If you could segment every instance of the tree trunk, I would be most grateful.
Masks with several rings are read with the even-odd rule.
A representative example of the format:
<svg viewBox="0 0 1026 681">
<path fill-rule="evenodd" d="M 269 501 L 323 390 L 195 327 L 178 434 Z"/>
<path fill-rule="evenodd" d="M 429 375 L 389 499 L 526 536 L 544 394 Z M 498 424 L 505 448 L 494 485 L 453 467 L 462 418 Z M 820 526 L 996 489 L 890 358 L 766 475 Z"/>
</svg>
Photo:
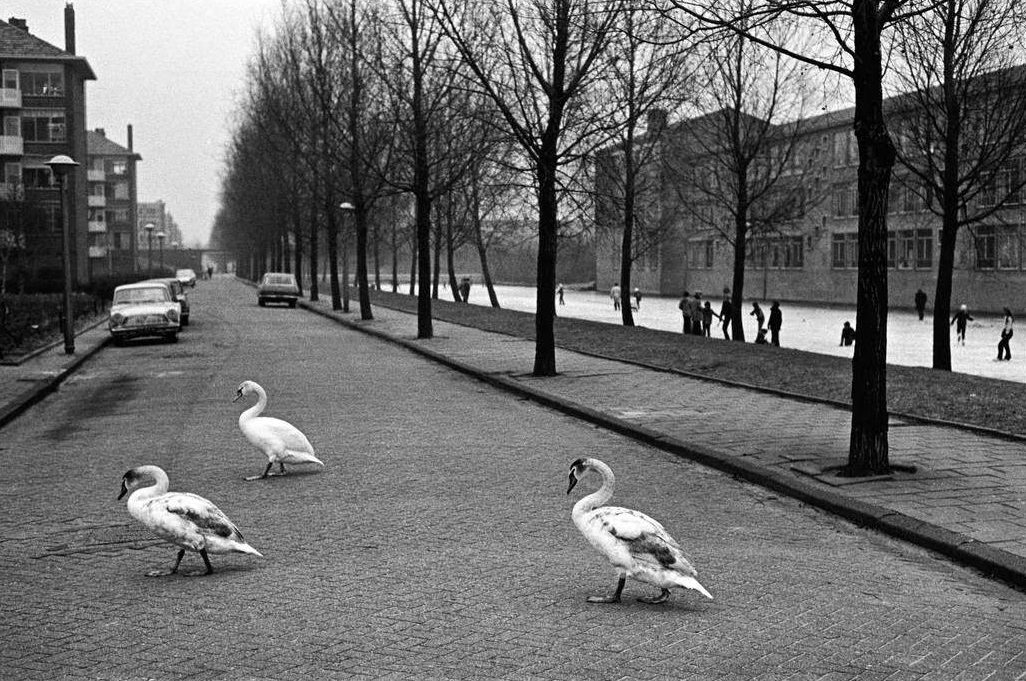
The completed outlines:
<svg viewBox="0 0 1026 681">
<path fill-rule="evenodd" d="M 326 210 L 328 217 L 328 268 L 330 279 L 330 287 L 332 302 L 332 310 L 337 311 L 342 309 L 341 294 L 339 283 L 338 262 L 338 227 L 333 204 L 330 199 L 326 206 Z"/>
<path fill-rule="evenodd" d="M 636 174 L 634 169 L 633 146 L 633 124 L 628 130 L 624 154 L 624 183 L 623 226 L 621 244 L 620 280 L 621 296 L 621 314 L 623 326 L 634 326 L 633 311 L 630 301 L 631 297 L 631 279 L 634 256 L 633 249 L 635 221 L 636 181 Z"/>
<path fill-rule="evenodd" d="M 886 252 L 888 194 L 891 172 L 895 159 L 895 150 L 885 124 L 883 109 L 881 51 L 879 17 L 874 3 L 862 1 L 854 4 L 855 45 L 854 76 L 856 99 L 854 128 L 859 150 L 858 185 L 859 214 L 858 235 L 858 278 L 856 325 L 859 335 L 854 352 L 852 379 L 852 420 L 848 463 L 843 474 L 854 476 L 889 473 L 886 383 L 888 287 Z"/>
<path fill-rule="evenodd" d="M 342 299 L 342 311 L 346 313 L 350 313 L 350 291 L 348 229 L 340 229 L 340 240 L 341 262 L 342 271 L 340 279 L 340 291 Z"/>
<path fill-rule="evenodd" d="M 433 263 L 431 285 L 432 292 L 431 297 L 436 300 L 438 299 L 441 267 L 441 254 L 443 238 L 442 237 L 442 227 L 439 221 L 434 226 L 434 238 L 432 246 L 433 256 Z"/>
<path fill-rule="evenodd" d="M 357 227 L 356 272 L 360 310 L 362 320 L 369 320 L 373 319 L 369 290 L 367 263 L 367 237 L 368 231 L 366 225 L 367 217 L 362 198 L 358 198 L 354 215 Z M 375 264 L 378 259 L 375 253 Z M 380 290 L 380 281 L 377 286 Z"/>
<path fill-rule="evenodd" d="M 398 292 L 398 261 L 399 249 L 397 237 L 397 229 L 393 220 L 390 230 L 391 240 L 390 239 L 391 259 L 391 286 L 393 294 Z"/>
<path fill-rule="evenodd" d="M 746 342 L 743 324 L 744 310 L 743 312 L 745 276 L 745 267 L 748 230 L 747 221 L 747 214 L 738 212 L 735 216 L 734 260 L 732 275 L 731 304 L 731 339 L 738 342 Z"/>
<path fill-rule="evenodd" d="M 537 268 L 536 314 L 535 318 L 536 338 L 533 375 L 538 377 L 553 376 L 557 375 L 555 353 L 554 326 L 555 314 L 555 287 L 558 235 L 558 210 L 556 186 L 556 172 L 558 160 L 555 140 L 550 138 L 543 142 L 541 156 L 538 161 L 539 241 Z"/>
<path fill-rule="evenodd" d="M 458 284 L 454 267 L 454 254 L 452 229 L 451 208 L 451 202 L 447 201 L 447 209 L 446 232 L 445 238 L 446 242 L 446 254 L 448 285 L 455 302 L 460 302 L 458 290 Z"/>
<path fill-rule="evenodd" d="M 316 212 L 313 201 L 310 206 L 310 222 L 309 226 L 310 234 L 310 243 L 309 264 L 311 284 L 310 285 L 310 301 L 314 302 L 319 300 L 318 269 L 319 257 L 318 226 Z M 314 203 L 317 197 L 313 197 Z"/>
<path fill-rule="evenodd" d="M 500 308 L 500 304 L 493 283 L 488 262 L 487 251 L 485 245 L 481 228 L 480 219 L 475 215 L 474 219 L 475 235 L 475 243 L 480 260 L 483 281 L 489 296 L 490 303 L 493 308 Z"/>
<path fill-rule="evenodd" d="M 293 251 L 294 261 L 294 269 L 300 296 L 303 296 L 302 259 L 303 253 L 302 244 L 301 221 L 301 212 L 298 200 L 294 198 L 292 216 L 293 233 L 295 241 L 295 247 Z"/>
</svg>

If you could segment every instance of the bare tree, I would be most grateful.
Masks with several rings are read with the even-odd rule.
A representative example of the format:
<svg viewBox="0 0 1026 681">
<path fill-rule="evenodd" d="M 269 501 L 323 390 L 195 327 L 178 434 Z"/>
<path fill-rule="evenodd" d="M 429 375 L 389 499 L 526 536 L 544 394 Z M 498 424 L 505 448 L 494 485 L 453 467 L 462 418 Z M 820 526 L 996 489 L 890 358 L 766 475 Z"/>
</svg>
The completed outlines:
<svg viewBox="0 0 1026 681">
<path fill-rule="evenodd" d="M 715 8 L 690 0 L 670 0 L 674 6 L 714 29 L 726 29 L 804 63 L 850 78 L 855 92 L 854 130 L 859 150 L 858 183 L 858 260 L 857 325 L 860 337 L 854 353 L 852 377 L 852 419 L 848 463 L 843 472 L 849 475 L 867 475 L 889 472 L 887 401 L 886 397 L 887 319 L 887 197 L 897 151 L 888 130 L 883 103 L 884 38 L 888 29 L 934 7 L 940 0 L 755 0 L 751 4 Z M 785 41 L 778 41 L 768 29 L 794 20 L 802 24 L 797 28 L 812 31 L 816 40 L 806 49 L 788 47 Z"/>
<path fill-rule="evenodd" d="M 1018 170 L 1019 157 L 1026 142 L 1026 67 L 1018 66 L 1023 56 L 1017 49 L 1026 12 L 1020 4 L 1003 0 L 944 0 L 915 20 L 899 27 L 902 68 L 896 70 L 897 80 L 909 93 L 898 98 L 896 115 L 901 117 L 899 156 L 909 191 L 918 194 L 927 208 L 940 217 L 942 225 L 933 317 L 933 368 L 951 370 L 950 322 L 953 271 L 958 232 L 962 227 L 983 224 L 1011 202 L 1017 204 L 1026 176 Z"/>
<path fill-rule="evenodd" d="M 586 144 L 596 131 L 594 112 L 585 112 L 584 101 L 623 5 L 623 0 L 580 2 L 569 0 L 488 0 L 458 13 L 449 2 L 434 0 L 433 7 L 447 34 L 472 72 L 475 85 L 495 104 L 514 139 L 521 146 L 532 166 L 538 204 L 538 247 L 535 357 L 533 374 L 540 377 L 556 375 L 554 327 L 557 246 L 560 214 L 558 181 L 562 166 L 578 162 Z"/>
</svg>

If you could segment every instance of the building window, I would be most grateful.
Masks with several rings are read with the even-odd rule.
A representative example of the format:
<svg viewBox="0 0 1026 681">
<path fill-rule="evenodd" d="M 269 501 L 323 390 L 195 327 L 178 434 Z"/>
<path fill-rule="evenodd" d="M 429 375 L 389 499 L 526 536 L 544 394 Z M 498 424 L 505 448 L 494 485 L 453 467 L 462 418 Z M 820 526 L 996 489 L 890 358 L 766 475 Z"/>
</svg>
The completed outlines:
<svg viewBox="0 0 1026 681">
<path fill-rule="evenodd" d="M 900 231 L 888 231 L 887 264 L 889 268 L 906 269 L 911 269 L 916 261 L 916 232 L 912 230 L 902 230 Z"/>
<path fill-rule="evenodd" d="M 915 267 L 918 269 L 932 269 L 933 238 L 933 231 L 930 229 L 920 229 L 916 231 L 916 256 Z"/>
<path fill-rule="evenodd" d="M 22 115 L 22 130 L 24 141 L 41 142 L 63 142 L 66 138 L 65 116 L 63 110 L 55 109 L 25 109 Z"/>
<path fill-rule="evenodd" d="M 22 172 L 22 183 L 26 188 L 43 189 L 49 189 L 55 186 L 52 175 L 48 168 L 31 167 L 29 168 L 24 168 Z"/>
<path fill-rule="evenodd" d="M 711 239 L 695 240 L 689 242 L 689 263 L 692 269 L 708 269 L 713 267 L 714 259 L 714 241 Z"/>
<path fill-rule="evenodd" d="M 2 87 L 5 89 L 9 89 L 16 90 L 20 89 L 19 80 L 19 72 L 15 69 L 2 69 Z"/>
<path fill-rule="evenodd" d="M 116 175 L 123 175 L 127 173 L 127 162 L 118 160 L 110 163 L 110 173 Z"/>
<path fill-rule="evenodd" d="M 751 239 L 747 245 L 748 254 L 746 258 L 746 264 L 754 269 L 800 269 L 804 267 L 804 242 L 802 236 L 759 236 Z"/>
<path fill-rule="evenodd" d="M 114 232 L 114 242 L 116 250 L 129 250 L 131 245 L 130 242 L 130 234 L 123 232 Z"/>
<path fill-rule="evenodd" d="M 835 167 L 841 167 L 857 165 L 858 159 L 858 153 L 857 140 L 852 130 L 835 132 L 833 136 L 833 155 Z"/>
<path fill-rule="evenodd" d="M 1020 242 L 1018 226 L 1000 226 L 995 231 L 996 265 L 998 269 L 1011 270 L 1020 270 Z"/>
<path fill-rule="evenodd" d="M 21 89 L 23 96 L 52 97 L 59 97 L 64 95 L 64 81 L 62 69 L 52 71 L 26 71 L 21 74 Z"/>
<path fill-rule="evenodd" d="M 91 222 L 105 222 L 105 212 L 101 209 L 93 208 L 89 208 L 88 219 Z"/>
<path fill-rule="evenodd" d="M 858 262 L 858 242 L 857 233 L 834 233 L 832 236 L 832 267 L 835 269 L 846 269 L 857 268 Z"/>
<path fill-rule="evenodd" d="M 129 210 L 124 208 L 120 208 L 113 211 L 113 221 L 125 223 L 129 222 Z"/>
<path fill-rule="evenodd" d="M 3 134 L 6 136 L 21 137 L 21 118 L 18 116 L 5 116 L 3 119 Z"/>
<path fill-rule="evenodd" d="M 995 260 L 996 240 L 994 227 L 991 225 L 982 225 L 977 227 L 974 242 L 976 254 L 976 269 L 993 269 L 995 266 Z"/>
<path fill-rule="evenodd" d="M 22 182 L 22 168 L 20 163 L 14 162 L 6 162 L 3 167 L 3 182 L 7 185 L 20 185 Z"/>
<path fill-rule="evenodd" d="M 783 253 L 783 267 L 791 269 L 800 269 L 804 267 L 804 242 L 801 236 L 782 237 Z"/>
<path fill-rule="evenodd" d="M 113 198 L 117 200 L 129 200 L 129 193 L 128 184 L 124 182 L 119 182 L 114 184 Z"/>
</svg>

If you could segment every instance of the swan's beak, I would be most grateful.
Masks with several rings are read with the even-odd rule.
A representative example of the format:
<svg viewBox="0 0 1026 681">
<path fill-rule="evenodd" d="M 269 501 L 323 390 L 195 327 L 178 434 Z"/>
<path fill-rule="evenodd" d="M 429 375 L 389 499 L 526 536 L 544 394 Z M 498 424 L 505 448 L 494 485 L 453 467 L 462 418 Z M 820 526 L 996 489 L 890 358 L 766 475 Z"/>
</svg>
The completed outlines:
<svg viewBox="0 0 1026 681">
<path fill-rule="evenodd" d="M 572 490 L 576 485 L 579 479 L 575 476 L 572 470 L 569 475 L 569 485 L 567 491 L 568 496 Z"/>
<path fill-rule="evenodd" d="M 119 500 L 123 498 L 128 491 L 128 487 L 126 481 L 122 479 L 121 491 L 117 498 Z"/>
<path fill-rule="evenodd" d="M 243 397 L 243 393 L 241 389 L 240 389 L 236 391 L 236 395 L 231 402 L 235 402 L 239 399 Z"/>
</svg>

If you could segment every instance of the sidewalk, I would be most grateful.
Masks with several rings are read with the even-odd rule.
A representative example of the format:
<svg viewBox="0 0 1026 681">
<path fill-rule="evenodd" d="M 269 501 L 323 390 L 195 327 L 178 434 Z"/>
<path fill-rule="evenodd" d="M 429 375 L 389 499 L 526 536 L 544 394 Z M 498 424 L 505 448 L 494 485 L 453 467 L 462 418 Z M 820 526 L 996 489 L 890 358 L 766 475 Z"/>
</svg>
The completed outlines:
<svg viewBox="0 0 1026 681">
<path fill-rule="evenodd" d="M 632 438 L 725 471 L 859 523 L 940 552 L 1018 586 L 1026 588 L 1026 443 L 955 428 L 891 419 L 890 462 L 916 470 L 868 479 L 843 479 L 831 474 L 831 468 L 845 463 L 851 417 L 846 409 L 705 381 L 569 351 L 557 350 L 558 377 L 536 378 L 530 375 L 534 353 L 534 342 L 434 320 L 434 339 L 416 341 L 416 316 L 376 305 L 375 319 L 365 323 L 355 314 L 332 313 L 329 302 L 300 301 L 300 306 L 351 327 L 404 346 L 462 372 Z M 0 366 L 0 428 L 55 389 L 71 372 L 108 342 L 109 333 L 102 324 L 76 336 L 76 354 L 67 356 L 60 345 L 18 366 Z"/>
<path fill-rule="evenodd" d="M 109 342 L 110 334 L 104 321 L 77 332 L 75 339 L 75 352 L 71 355 L 65 354 L 63 341 L 17 365 L 0 365 L 0 429 L 44 397 L 57 389 L 60 384 L 84 362 Z"/>
<path fill-rule="evenodd" d="M 332 313 L 329 301 L 300 301 L 300 306 L 407 348 L 487 382 L 649 444 L 730 473 L 864 525 L 939 552 L 1020 587 L 1026 587 L 1026 442 L 985 435 L 954 427 L 891 419 L 889 434 L 891 463 L 915 472 L 896 471 L 892 475 L 857 479 L 837 477 L 832 471 L 846 462 L 851 411 L 829 405 L 787 398 L 568 351 L 557 349 L 557 378 L 531 377 L 535 342 L 434 320 L 434 339 L 416 340 L 416 316 L 377 305 L 374 320 L 364 322 L 355 314 Z"/>
</svg>

